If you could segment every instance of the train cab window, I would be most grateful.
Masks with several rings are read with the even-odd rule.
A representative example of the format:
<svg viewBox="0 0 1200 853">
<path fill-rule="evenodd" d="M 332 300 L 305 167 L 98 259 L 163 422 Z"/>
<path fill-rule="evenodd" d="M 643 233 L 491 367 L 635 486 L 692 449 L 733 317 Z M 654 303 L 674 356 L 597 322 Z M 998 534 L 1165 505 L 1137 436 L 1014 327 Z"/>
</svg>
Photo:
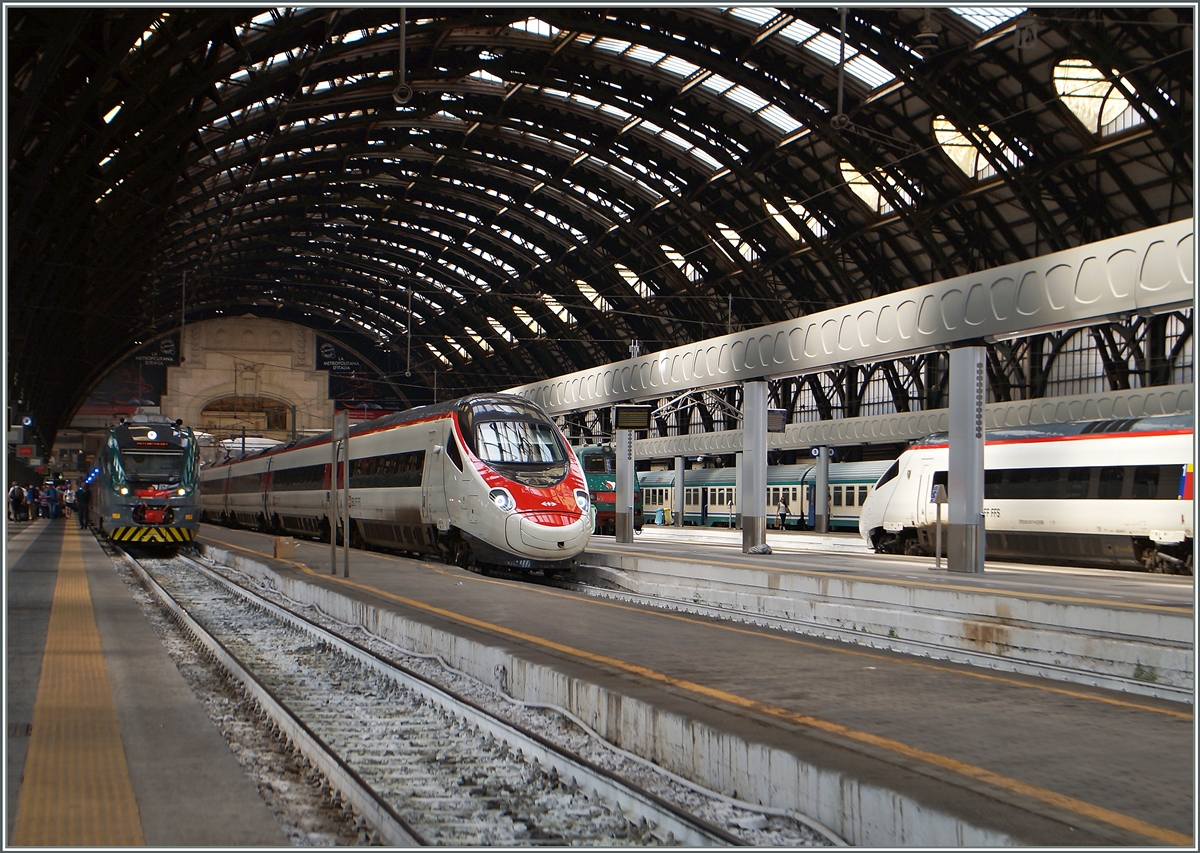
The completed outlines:
<svg viewBox="0 0 1200 853">
<path fill-rule="evenodd" d="M 1160 476 L 1159 466 L 1138 466 L 1134 470 L 1132 493 L 1133 499 L 1155 499 L 1158 495 Z"/>
<path fill-rule="evenodd" d="M 864 505 L 868 495 L 869 486 L 858 486 L 858 502 L 859 506 Z"/>
<path fill-rule="evenodd" d="M 835 486 L 833 489 L 833 497 L 832 506 L 842 506 L 842 486 Z"/>
<path fill-rule="evenodd" d="M 1102 467 L 1100 470 L 1098 495 L 1099 499 L 1116 499 L 1121 497 L 1125 472 L 1123 467 L 1115 466 L 1113 467 Z"/>
<path fill-rule="evenodd" d="M 1092 468 L 1068 468 L 1063 494 L 1066 499 L 1085 499 L 1088 497 Z"/>
<path fill-rule="evenodd" d="M 595 455 L 585 456 L 583 466 L 585 473 L 597 473 L 602 474 L 606 472 L 605 459 L 603 456 Z"/>
<path fill-rule="evenodd" d="M 899 462 L 898 460 L 892 464 L 876 483 L 876 489 L 898 476 L 899 468 Z"/>
<path fill-rule="evenodd" d="M 447 458 L 455 468 L 461 472 L 463 468 L 461 456 L 456 439 L 452 433 L 447 439 L 446 452 Z"/>
</svg>

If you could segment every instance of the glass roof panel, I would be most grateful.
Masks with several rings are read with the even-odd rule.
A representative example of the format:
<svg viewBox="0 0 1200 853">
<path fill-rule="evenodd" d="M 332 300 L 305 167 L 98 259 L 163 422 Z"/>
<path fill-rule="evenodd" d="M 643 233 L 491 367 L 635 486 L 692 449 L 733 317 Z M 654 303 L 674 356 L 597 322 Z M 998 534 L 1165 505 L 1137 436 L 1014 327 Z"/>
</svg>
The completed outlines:
<svg viewBox="0 0 1200 853">
<path fill-rule="evenodd" d="M 994 28 L 1026 11 L 1026 7 L 983 6 L 985 7 L 949 7 L 951 11 L 968 21 L 981 30 L 986 31 Z"/>
<path fill-rule="evenodd" d="M 560 30 L 552 25 L 537 18 L 532 17 L 524 21 L 512 23 L 510 26 L 515 29 L 522 30 L 531 34 L 551 38 L 558 35 Z"/>
<path fill-rule="evenodd" d="M 827 33 L 822 32 L 803 44 L 803 47 L 821 56 L 835 65 L 841 61 L 841 54 L 842 44 L 840 39 Z M 848 60 L 859 52 L 848 43 L 845 47 L 845 56 Z"/>
<path fill-rule="evenodd" d="M 614 263 L 614 268 L 623 279 L 643 298 L 651 298 L 656 291 L 627 267 L 619 263 Z"/>
<path fill-rule="evenodd" d="M 611 304 L 606 300 L 589 284 L 582 280 L 576 280 L 575 284 L 579 289 L 583 296 L 589 300 L 598 309 L 604 312 L 608 312 L 612 310 Z"/>
<path fill-rule="evenodd" d="M 799 44 L 812 37 L 819 29 L 802 20 L 797 19 L 782 30 L 779 34 Z"/>
<path fill-rule="evenodd" d="M 686 259 L 683 254 L 666 244 L 659 245 L 670 261 L 682 272 L 689 282 L 693 283 L 701 280 L 703 274 L 700 270 Z"/>
<path fill-rule="evenodd" d="M 509 343 L 514 343 L 516 339 L 512 332 L 495 318 L 489 315 L 487 318 L 489 324 L 503 340 Z"/>
<path fill-rule="evenodd" d="M 548 308 L 565 323 L 570 326 L 576 325 L 578 321 L 571 313 L 552 296 L 548 294 L 542 294 L 541 298 Z"/>
<path fill-rule="evenodd" d="M 683 77 L 687 77 L 699 70 L 700 66 L 694 64 L 684 59 L 674 56 L 668 56 L 659 63 L 658 67 Z"/>
<path fill-rule="evenodd" d="M 453 368 L 454 364 L 441 352 L 431 343 L 426 342 L 426 346 L 436 358 L 448 368 Z"/>
<path fill-rule="evenodd" d="M 754 92 L 741 85 L 737 85 L 724 93 L 725 97 L 743 106 L 752 112 L 758 111 L 769 104 L 769 102 Z"/>
<path fill-rule="evenodd" d="M 1115 71 L 1109 76 L 1105 75 L 1089 61 L 1081 59 L 1068 59 L 1059 63 L 1054 70 L 1054 81 L 1061 100 L 1080 120 L 1091 133 L 1109 134 L 1143 122 L 1143 118 L 1131 105 L 1123 93 L 1112 81 L 1118 77 Z"/>
<path fill-rule="evenodd" d="M 778 16 L 779 10 L 772 7 L 746 6 L 741 7 L 734 7 L 729 10 L 730 16 L 744 20 L 757 25 L 761 27 Z"/>
<path fill-rule="evenodd" d="M 864 54 L 860 54 L 853 59 L 846 62 L 846 72 L 865 83 L 872 88 L 877 88 L 895 79 L 895 75 L 874 60 Z"/>
<path fill-rule="evenodd" d="M 543 329 L 538 322 L 522 309 L 514 306 L 512 309 L 514 314 L 536 335 L 541 335 L 545 333 Z"/>
</svg>

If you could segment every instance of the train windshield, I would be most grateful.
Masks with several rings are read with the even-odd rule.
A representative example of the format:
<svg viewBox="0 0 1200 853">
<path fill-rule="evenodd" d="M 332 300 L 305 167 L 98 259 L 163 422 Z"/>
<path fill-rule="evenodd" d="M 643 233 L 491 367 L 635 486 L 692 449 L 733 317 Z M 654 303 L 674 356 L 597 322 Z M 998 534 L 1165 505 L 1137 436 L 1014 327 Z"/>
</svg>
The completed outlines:
<svg viewBox="0 0 1200 853">
<path fill-rule="evenodd" d="M 183 474 L 185 455 L 179 452 L 141 452 L 125 450 L 120 453 L 121 467 L 127 480 L 132 481 L 176 483 L 180 481 Z"/>
<path fill-rule="evenodd" d="M 520 420 L 516 421 L 485 421 L 476 424 L 476 453 L 482 461 L 497 464 L 524 464 L 546 466 L 559 466 L 567 461 L 553 424 Z"/>
<path fill-rule="evenodd" d="M 585 473 L 596 474 L 610 473 L 614 471 L 614 457 L 608 457 L 594 454 L 586 456 L 581 460 Z"/>
</svg>

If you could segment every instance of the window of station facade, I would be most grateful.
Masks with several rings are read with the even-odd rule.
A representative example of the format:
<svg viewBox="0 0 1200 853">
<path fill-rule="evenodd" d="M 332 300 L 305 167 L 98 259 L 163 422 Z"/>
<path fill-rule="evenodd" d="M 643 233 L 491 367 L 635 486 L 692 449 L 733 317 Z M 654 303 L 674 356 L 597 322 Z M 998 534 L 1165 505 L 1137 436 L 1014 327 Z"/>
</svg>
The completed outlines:
<svg viewBox="0 0 1200 853">
<path fill-rule="evenodd" d="M 1132 106 L 1122 89 L 1132 90 L 1130 83 L 1116 84 L 1122 78 L 1114 71 L 1106 74 L 1086 59 L 1065 59 L 1054 68 L 1054 84 L 1061 100 L 1091 133 L 1106 136 L 1126 130 L 1145 122 L 1142 114 Z M 1153 109 L 1142 105 L 1154 117 Z"/>
</svg>

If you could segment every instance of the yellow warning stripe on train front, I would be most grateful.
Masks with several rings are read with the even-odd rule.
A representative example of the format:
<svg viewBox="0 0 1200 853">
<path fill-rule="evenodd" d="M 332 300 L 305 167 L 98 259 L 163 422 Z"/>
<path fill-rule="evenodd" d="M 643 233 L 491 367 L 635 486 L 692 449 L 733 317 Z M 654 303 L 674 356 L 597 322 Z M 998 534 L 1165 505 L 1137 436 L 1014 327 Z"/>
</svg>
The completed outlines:
<svg viewBox="0 0 1200 853">
<path fill-rule="evenodd" d="M 110 535 L 111 541 L 149 543 L 153 542 L 162 543 L 189 542 L 194 539 L 195 531 L 187 528 L 165 527 L 119 527 L 112 530 Z"/>
</svg>

